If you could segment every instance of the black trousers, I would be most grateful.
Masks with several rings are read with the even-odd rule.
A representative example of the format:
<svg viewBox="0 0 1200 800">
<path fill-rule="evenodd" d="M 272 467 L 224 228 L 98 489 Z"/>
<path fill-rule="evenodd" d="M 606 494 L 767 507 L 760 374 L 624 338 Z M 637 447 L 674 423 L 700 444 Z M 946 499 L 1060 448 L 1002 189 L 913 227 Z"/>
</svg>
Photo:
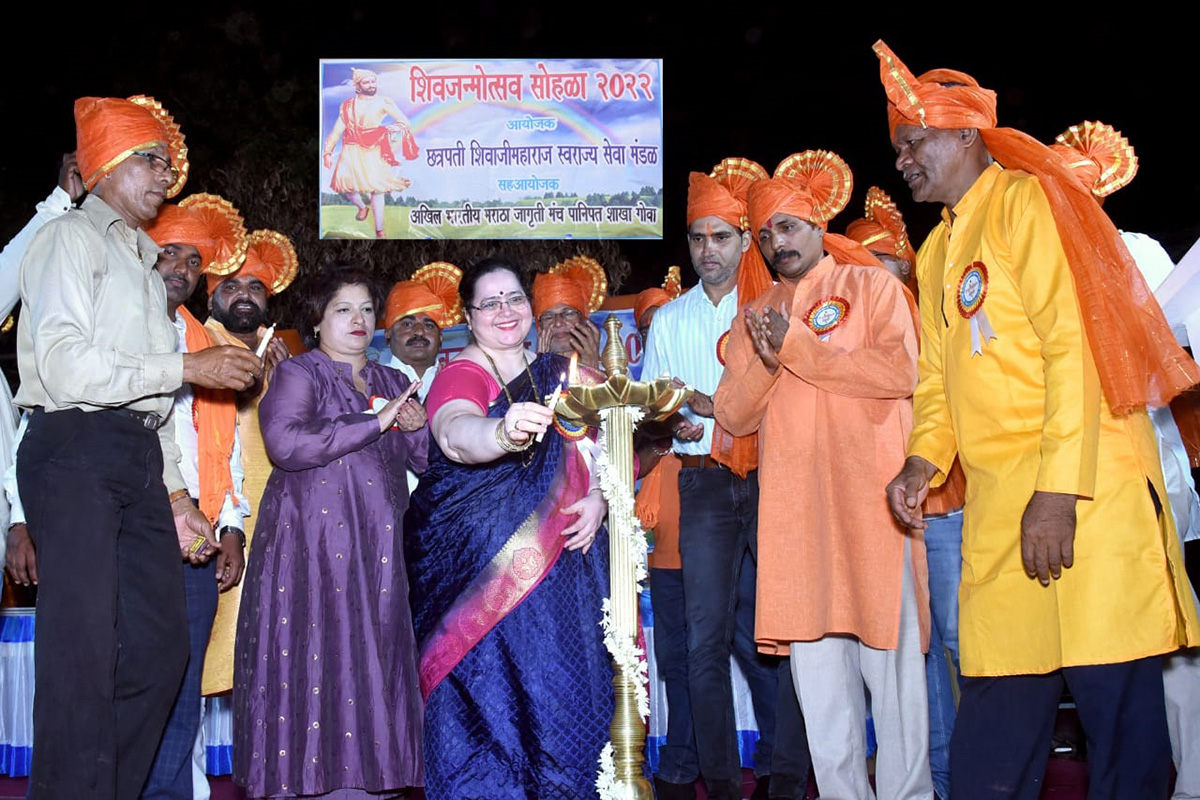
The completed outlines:
<svg viewBox="0 0 1200 800">
<path fill-rule="evenodd" d="M 39 593 L 36 612 L 35 685 L 30 798 L 85 798 L 127 800 L 140 794 L 184 672 L 188 648 L 179 548 L 162 475 L 163 458 L 157 433 L 123 414 L 69 410 L 47 413 L 39 410 L 33 414 L 18 454 L 18 484 L 39 561 Z"/>
<path fill-rule="evenodd" d="M 1166 799 L 1172 761 L 1166 721 L 1161 655 L 1125 663 L 1065 668 L 1049 674 L 963 679 L 960 706 L 951 744 L 951 796 L 956 798 L 1037 800 L 1040 795 L 1059 701 L 1064 684 L 1070 689 L 1087 739 L 1089 800 Z"/>
</svg>

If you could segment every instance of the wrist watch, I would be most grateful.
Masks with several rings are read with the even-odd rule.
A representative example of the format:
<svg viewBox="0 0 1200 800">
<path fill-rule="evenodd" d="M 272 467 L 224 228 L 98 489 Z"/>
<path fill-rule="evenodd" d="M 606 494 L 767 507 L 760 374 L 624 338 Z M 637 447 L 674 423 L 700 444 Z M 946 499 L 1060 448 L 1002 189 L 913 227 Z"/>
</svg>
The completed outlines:
<svg viewBox="0 0 1200 800">
<path fill-rule="evenodd" d="M 246 547 L 246 539 L 244 531 L 239 528 L 231 526 L 223 526 L 218 533 L 218 541 L 226 535 L 236 535 L 238 538 L 243 549 Z"/>
</svg>

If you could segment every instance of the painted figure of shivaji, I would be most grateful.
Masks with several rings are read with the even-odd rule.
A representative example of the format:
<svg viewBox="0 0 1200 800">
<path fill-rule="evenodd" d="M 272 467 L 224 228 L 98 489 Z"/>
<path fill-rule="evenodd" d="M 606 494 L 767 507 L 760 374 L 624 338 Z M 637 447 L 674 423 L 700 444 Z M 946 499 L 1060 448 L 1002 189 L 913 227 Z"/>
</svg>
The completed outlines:
<svg viewBox="0 0 1200 800">
<path fill-rule="evenodd" d="M 324 145 L 323 162 L 326 169 L 333 168 L 331 187 L 352 202 L 357 209 L 356 220 L 363 221 L 373 210 L 377 238 L 384 238 L 384 198 L 387 193 L 407 189 L 411 181 L 395 174 L 393 168 L 401 163 L 393 149 L 392 134 L 407 132 L 411 126 L 392 98 L 377 94 L 377 74 L 369 70 L 355 69 L 351 73 L 356 95 L 341 104 L 337 120 Z M 343 144 L 335 166 L 333 163 L 333 150 L 340 137 Z M 370 195 L 370 207 L 365 204 L 363 195 Z M 390 116 L 393 123 L 384 125 L 383 120 Z"/>
</svg>

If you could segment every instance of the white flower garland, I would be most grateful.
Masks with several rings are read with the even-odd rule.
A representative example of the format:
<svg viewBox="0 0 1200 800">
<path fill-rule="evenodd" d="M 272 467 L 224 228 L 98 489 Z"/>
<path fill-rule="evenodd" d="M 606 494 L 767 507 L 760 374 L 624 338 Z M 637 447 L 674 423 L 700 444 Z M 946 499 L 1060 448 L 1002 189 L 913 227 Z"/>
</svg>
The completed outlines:
<svg viewBox="0 0 1200 800">
<path fill-rule="evenodd" d="M 610 740 L 602 749 L 599 759 L 600 768 L 595 785 L 601 800 L 619 800 L 620 796 L 616 781 L 613 745 Z"/>
<path fill-rule="evenodd" d="M 599 440 L 599 454 L 596 460 L 599 481 L 609 507 L 609 516 L 620 516 L 631 521 L 632 525 L 628 538 L 629 552 L 634 562 L 636 595 L 640 596 L 647 574 L 647 539 L 646 534 L 634 512 L 634 497 L 608 460 L 607 434 L 601 426 Z M 638 713 L 644 723 L 648 721 L 649 711 L 648 663 L 637 639 L 618 634 L 613 625 L 610 598 L 603 598 L 602 603 L 602 616 L 601 623 L 606 647 L 626 678 L 633 682 Z M 599 758 L 599 772 L 595 784 L 601 800 L 619 800 L 618 786 L 616 781 L 613 745 L 611 741 L 604 746 Z M 645 413 L 640 410 L 634 412 L 634 426 L 640 421 Z M 606 408 L 600 412 L 602 418 L 608 416 Z"/>
</svg>

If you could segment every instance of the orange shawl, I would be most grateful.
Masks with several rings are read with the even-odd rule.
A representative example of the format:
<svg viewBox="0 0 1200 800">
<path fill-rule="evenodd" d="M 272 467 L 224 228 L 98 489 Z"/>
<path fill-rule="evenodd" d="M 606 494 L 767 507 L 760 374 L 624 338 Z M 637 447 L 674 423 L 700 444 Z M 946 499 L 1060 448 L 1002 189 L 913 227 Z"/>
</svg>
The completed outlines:
<svg viewBox="0 0 1200 800">
<path fill-rule="evenodd" d="M 194 419 L 198 434 L 198 470 L 200 490 L 200 509 L 211 524 L 215 524 L 227 495 L 233 492 L 233 482 L 229 464 L 233 449 L 237 415 L 235 395 L 232 391 L 208 389 L 193 385 L 193 403 Z M 196 353 L 213 345 L 207 331 L 185 307 L 180 306 L 177 312 L 185 320 L 188 353 Z"/>
</svg>

